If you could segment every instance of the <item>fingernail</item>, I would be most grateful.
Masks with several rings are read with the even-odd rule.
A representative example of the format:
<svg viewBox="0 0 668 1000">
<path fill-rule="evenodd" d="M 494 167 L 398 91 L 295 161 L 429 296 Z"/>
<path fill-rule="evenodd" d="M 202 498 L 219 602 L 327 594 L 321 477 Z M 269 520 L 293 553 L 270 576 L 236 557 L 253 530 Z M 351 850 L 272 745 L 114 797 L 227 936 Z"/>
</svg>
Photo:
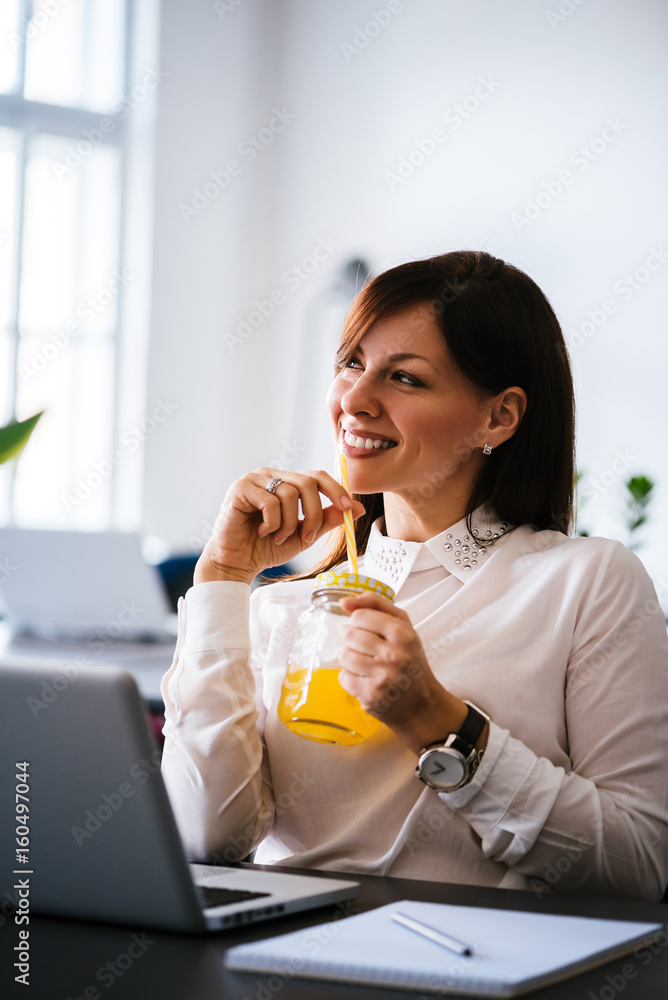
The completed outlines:
<svg viewBox="0 0 668 1000">
<path fill-rule="evenodd" d="M 340 499 L 340 503 L 343 508 L 348 509 L 352 507 L 353 501 L 347 495 L 343 495 Z"/>
<path fill-rule="evenodd" d="M 305 541 L 309 544 L 310 544 L 315 540 L 317 532 L 315 530 L 311 530 L 306 536 Z"/>
</svg>

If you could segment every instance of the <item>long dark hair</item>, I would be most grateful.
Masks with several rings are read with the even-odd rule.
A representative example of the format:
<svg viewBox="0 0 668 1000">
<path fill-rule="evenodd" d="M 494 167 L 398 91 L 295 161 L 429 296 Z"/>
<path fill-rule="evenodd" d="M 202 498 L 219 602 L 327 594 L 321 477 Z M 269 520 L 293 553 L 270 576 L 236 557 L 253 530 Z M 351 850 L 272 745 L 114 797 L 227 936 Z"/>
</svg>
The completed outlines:
<svg viewBox="0 0 668 1000">
<path fill-rule="evenodd" d="M 451 355 L 463 375 L 486 395 L 495 395 L 512 385 L 524 388 L 528 400 L 526 412 L 515 434 L 487 457 L 473 486 L 466 510 L 469 526 L 472 512 L 483 503 L 490 505 L 502 520 L 514 525 L 530 524 L 539 529 L 556 529 L 568 535 L 573 517 L 575 406 L 570 364 L 561 328 L 547 298 L 533 280 L 516 267 L 481 251 L 459 251 L 400 265 L 377 276 L 358 294 L 347 314 L 336 361 L 338 369 L 347 363 L 365 333 L 375 323 L 417 304 L 430 303 Z M 364 503 L 366 513 L 355 522 L 358 553 L 364 553 L 372 523 L 385 512 L 382 493 L 354 497 Z M 334 566 L 347 558 L 344 528 L 332 531 L 332 549 L 319 565 L 305 575 L 310 576 Z"/>
</svg>

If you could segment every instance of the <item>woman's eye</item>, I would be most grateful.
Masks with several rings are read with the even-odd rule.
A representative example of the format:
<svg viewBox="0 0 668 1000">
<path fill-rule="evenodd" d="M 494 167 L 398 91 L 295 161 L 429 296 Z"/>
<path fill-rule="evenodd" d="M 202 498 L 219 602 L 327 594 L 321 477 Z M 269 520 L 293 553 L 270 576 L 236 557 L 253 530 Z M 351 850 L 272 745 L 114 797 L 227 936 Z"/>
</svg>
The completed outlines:
<svg viewBox="0 0 668 1000">
<path fill-rule="evenodd" d="M 345 365 L 346 368 L 354 368 L 361 369 L 362 366 L 359 360 L 355 358 L 350 358 Z"/>
<path fill-rule="evenodd" d="M 399 371 L 394 373 L 393 378 L 398 381 L 404 384 L 416 387 L 423 387 L 424 383 L 416 377 L 406 372 Z"/>
</svg>

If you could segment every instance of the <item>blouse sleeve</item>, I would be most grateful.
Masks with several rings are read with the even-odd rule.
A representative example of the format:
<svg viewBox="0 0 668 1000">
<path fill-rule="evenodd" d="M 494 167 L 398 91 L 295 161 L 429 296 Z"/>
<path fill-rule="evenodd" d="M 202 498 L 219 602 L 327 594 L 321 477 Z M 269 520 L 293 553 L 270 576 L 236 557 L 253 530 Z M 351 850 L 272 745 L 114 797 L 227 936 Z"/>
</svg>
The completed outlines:
<svg viewBox="0 0 668 1000">
<path fill-rule="evenodd" d="M 193 587 L 179 603 L 179 634 L 173 662 L 162 682 L 166 721 L 162 771 L 184 845 L 190 860 L 228 862 L 243 859 L 264 836 L 273 822 L 274 806 L 262 736 L 264 719 L 262 701 L 251 666 L 249 619 L 250 588 L 243 583 L 207 582 Z"/>
<path fill-rule="evenodd" d="M 488 746 L 477 774 L 467 787 L 441 797 L 466 820 L 481 838 L 484 854 L 524 875 L 538 891 L 549 886 L 556 891 L 660 899 L 668 878 L 668 643 L 665 620 L 651 582 L 640 561 L 622 545 L 611 544 L 581 602 L 566 676 L 565 713 L 571 767 L 567 770 L 540 756 L 500 727 L 492 724 Z"/>
</svg>

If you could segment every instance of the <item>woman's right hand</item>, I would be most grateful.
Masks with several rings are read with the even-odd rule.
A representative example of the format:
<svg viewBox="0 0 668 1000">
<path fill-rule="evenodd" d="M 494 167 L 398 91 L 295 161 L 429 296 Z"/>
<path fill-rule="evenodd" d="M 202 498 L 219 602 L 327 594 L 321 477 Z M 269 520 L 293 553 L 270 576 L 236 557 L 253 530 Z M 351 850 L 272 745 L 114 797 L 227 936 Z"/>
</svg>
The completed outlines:
<svg viewBox="0 0 668 1000">
<path fill-rule="evenodd" d="M 212 534 L 195 567 L 194 583 L 223 580 L 250 582 L 265 569 L 286 563 L 334 528 L 342 524 L 344 511 L 351 509 L 355 519 L 365 511 L 362 504 L 350 498 L 343 487 L 324 471 L 300 472 L 260 468 L 236 481 L 230 488 L 219 511 Z M 266 486 L 273 477 L 282 480 L 274 494 L 267 491 Z M 332 503 L 324 508 L 320 494 L 328 498 Z"/>
</svg>

